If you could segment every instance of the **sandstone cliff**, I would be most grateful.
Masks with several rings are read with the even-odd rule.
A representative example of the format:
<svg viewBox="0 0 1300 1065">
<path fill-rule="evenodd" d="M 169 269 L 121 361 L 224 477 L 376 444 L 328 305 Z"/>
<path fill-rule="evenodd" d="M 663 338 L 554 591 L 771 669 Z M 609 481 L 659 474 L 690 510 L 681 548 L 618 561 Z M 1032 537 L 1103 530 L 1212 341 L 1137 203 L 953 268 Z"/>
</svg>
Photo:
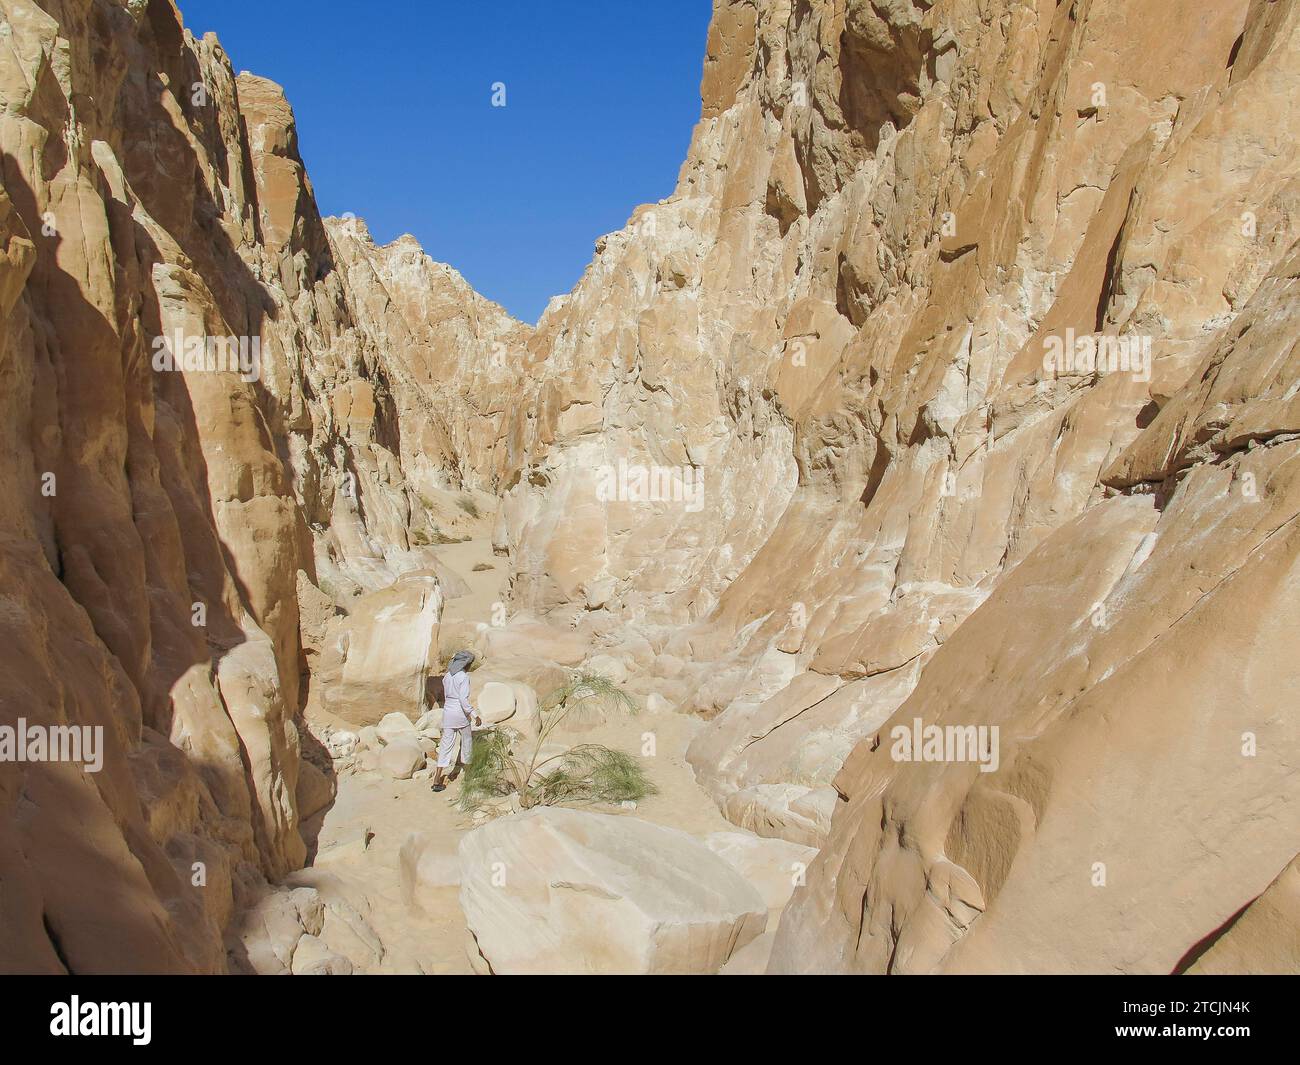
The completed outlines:
<svg viewBox="0 0 1300 1065">
<path fill-rule="evenodd" d="M 233 70 L 214 37 L 193 38 L 171 0 L 5 0 L 0 5 L 0 247 L 0 362 L 3 610 L 0 724 L 101 725 L 107 739 L 102 773 L 66 763 L 0 763 L 0 923 L 6 928 L 0 968 L 20 971 L 223 970 L 222 931 L 244 889 L 301 865 L 306 853 L 298 827 L 301 706 L 309 698 L 310 667 L 328 621 L 401 574 L 435 566 L 426 546 L 467 518 L 453 493 L 490 490 L 507 462 L 492 456 L 502 417 L 481 357 L 527 339 L 525 330 L 407 239 L 377 249 L 359 222 L 321 220 L 298 152 L 292 113 L 277 85 Z M 411 676 L 436 649 L 440 582 L 432 575 L 419 585 L 419 627 L 406 629 Z M 234 338 L 245 363 L 187 364 L 181 349 L 189 338 Z M 437 391 L 465 363 L 474 366 L 471 390 Z M 169 368 L 159 337 L 178 359 Z M 500 356 L 498 378 L 516 364 Z"/>
<path fill-rule="evenodd" d="M 215 39 L 191 37 L 171 0 L 0 0 L 0 484 L 11 504 L 0 515 L 0 721 L 103 725 L 109 744 L 101 774 L 60 763 L 0 763 L 0 967 L 19 971 L 220 970 L 233 909 L 305 860 L 297 797 L 329 786 L 301 756 L 305 707 L 364 723 L 376 703 L 407 699 L 438 649 L 442 606 L 454 585 L 431 546 L 476 528 L 475 501 L 496 509 L 494 543 L 509 558 L 511 626 L 482 636 L 490 654 L 551 678 L 582 661 L 706 723 L 689 750 L 696 776 L 736 826 L 821 850 L 763 948 L 777 972 L 1226 972 L 1298 967 L 1295 599 L 1300 542 L 1300 180 L 1300 1 L 717 0 L 702 73 L 702 113 L 674 194 L 601 239 L 584 278 L 531 328 L 515 322 L 407 238 L 377 248 L 360 220 L 319 217 L 283 94 L 267 80 L 233 72 Z M 259 372 L 154 369 L 157 337 L 257 338 Z M 928 729 L 987 747 L 900 751 L 900 738 Z"/>
<path fill-rule="evenodd" d="M 1295 663 L 1282 649 L 1296 630 L 1296 252 L 1300 8 L 1290 2 L 1169 3 L 857 0 L 846 3 L 722 2 L 715 9 L 703 79 L 703 113 L 675 194 L 603 240 L 582 283 L 538 324 L 553 429 L 503 503 L 503 533 L 514 549 L 516 604 L 570 622 L 650 672 L 680 708 L 711 718 L 691 754 L 697 773 L 736 824 L 825 849 L 785 915 L 772 964 L 779 970 L 1169 971 L 1187 966 L 1297 855 Z M 923 724 L 1000 727 L 1000 766 L 893 760 L 893 728 Z M 599 480 L 607 470 L 667 470 L 703 495 L 610 496 Z M 1270 949 L 1255 935 L 1258 967 L 1295 967 L 1294 935 Z"/>
</svg>

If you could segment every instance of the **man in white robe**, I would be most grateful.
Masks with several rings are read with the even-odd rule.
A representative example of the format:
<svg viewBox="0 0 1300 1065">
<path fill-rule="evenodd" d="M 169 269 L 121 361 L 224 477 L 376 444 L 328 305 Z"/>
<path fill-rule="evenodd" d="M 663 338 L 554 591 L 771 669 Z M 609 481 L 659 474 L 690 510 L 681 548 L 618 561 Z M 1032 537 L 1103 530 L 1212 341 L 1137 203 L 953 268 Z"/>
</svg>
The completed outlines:
<svg viewBox="0 0 1300 1065">
<path fill-rule="evenodd" d="M 452 764 L 453 753 L 459 743 L 459 764 L 468 766 L 472 756 L 472 729 L 475 724 L 481 727 L 481 719 L 471 703 L 468 670 L 475 657 L 471 651 L 461 650 L 454 655 L 442 680 L 444 696 L 442 716 L 442 727 L 432 791 L 439 792 L 445 790 L 446 775 Z"/>
</svg>

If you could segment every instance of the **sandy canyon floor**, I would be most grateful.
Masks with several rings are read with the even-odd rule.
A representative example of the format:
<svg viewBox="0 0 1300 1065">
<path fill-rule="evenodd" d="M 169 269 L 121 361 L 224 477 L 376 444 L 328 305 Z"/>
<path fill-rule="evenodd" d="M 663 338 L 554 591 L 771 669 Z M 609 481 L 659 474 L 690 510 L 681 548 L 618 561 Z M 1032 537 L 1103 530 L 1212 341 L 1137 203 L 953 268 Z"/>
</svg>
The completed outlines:
<svg viewBox="0 0 1300 1065">
<path fill-rule="evenodd" d="M 327 898 L 339 895 L 361 916 L 382 945 L 382 957 L 362 949 L 358 970 L 388 973 L 470 974 L 472 970 L 466 948 L 467 934 L 457 886 L 418 885 L 413 899 L 403 886 L 402 849 L 414 835 L 423 835 L 422 861 L 453 867 L 461 838 L 484 822 L 459 808 L 460 779 L 453 781 L 443 793 L 434 793 L 428 778 L 392 779 L 380 769 L 355 769 L 338 774 L 335 802 L 305 826 L 307 836 L 315 835 L 315 854 L 307 868 L 290 876 L 285 886 L 316 885 Z M 654 753 L 643 761 L 657 792 L 638 803 L 634 811 L 602 804 L 585 808 L 675 828 L 702 839 L 712 833 L 738 833 L 697 783 L 684 753 L 703 721 L 670 711 L 653 712 L 643 707 L 635 714 L 609 714 L 605 722 L 583 732 L 580 740 L 634 753 L 643 751 L 647 734 L 653 735 Z M 442 623 L 486 623 L 494 603 L 501 602 L 506 571 L 503 559 L 494 558 L 488 537 L 440 547 L 438 560 L 468 584 L 469 593 L 447 601 Z M 356 727 L 319 711 L 307 721 L 312 731 Z M 371 715 L 377 721 L 393 708 L 376 704 Z M 774 931 L 780 908 L 771 910 L 768 932 Z"/>
</svg>

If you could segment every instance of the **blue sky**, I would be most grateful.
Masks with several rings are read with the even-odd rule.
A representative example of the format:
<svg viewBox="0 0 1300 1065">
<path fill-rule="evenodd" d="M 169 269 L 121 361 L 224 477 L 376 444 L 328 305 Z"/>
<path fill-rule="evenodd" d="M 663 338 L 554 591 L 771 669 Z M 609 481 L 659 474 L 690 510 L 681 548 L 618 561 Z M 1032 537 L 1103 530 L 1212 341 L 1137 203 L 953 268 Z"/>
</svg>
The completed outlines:
<svg viewBox="0 0 1300 1065">
<path fill-rule="evenodd" d="M 410 231 L 432 257 L 455 266 L 481 292 L 527 322 L 536 321 L 550 296 L 570 291 L 591 258 L 596 237 L 624 225 L 634 206 L 670 195 L 700 111 L 699 88 L 711 0 L 658 0 L 646 4 L 611 0 L 375 0 L 178 0 L 187 26 L 194 32 L 216 31 L 236 71 L 247 69 L 283 84 L 297 117 L 301 149 L 323 214 L 359 214 L 380 244 Z M 495 81 L 506 86 L 506 107 L 490 106 Z"/>
</svg>

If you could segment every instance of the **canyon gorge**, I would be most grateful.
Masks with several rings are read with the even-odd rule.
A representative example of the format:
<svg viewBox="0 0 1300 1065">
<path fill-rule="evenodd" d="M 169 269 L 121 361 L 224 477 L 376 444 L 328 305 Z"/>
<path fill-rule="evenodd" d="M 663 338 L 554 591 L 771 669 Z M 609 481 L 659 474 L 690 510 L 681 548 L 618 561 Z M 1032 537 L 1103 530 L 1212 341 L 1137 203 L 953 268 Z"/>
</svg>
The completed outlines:
<svg viewBox="0 0 1300 1065">
<path fill-rule="evenodd" d="M 598 240 L 585 274 L 532 325 L 517 321 L 407 236 L 379 246 L 362 219 L 321 217 L 287 100 L 276 83 L 235 69 L 215 36 L 190 33 L 174 0 L 0 0 L 0 724 L 101 729 L 101 771 L 67 760 L 0 760 L 0 972 L 69 972 L 1300 973 L 1300 944 L 1300 387 L 1300 0 L 715 0 L 701 75 L 701 112 L 673 193 Z M 542 737 L 549 695 L 577 674 L 605 677 L 638 711 L 595 709 L 566 724 L 566 743 L 604 742 L 637 756 L 658 791 L 635 803 L 464 811 L 429 788 L 425 681 L 462 647 L 478 655 L 471 681 L 488 723 Z M 257 358 L 215 367 L 176 350 L 190 336 Z M 980 759 L 927 740 L 980 737 Z"/>
</svg>

